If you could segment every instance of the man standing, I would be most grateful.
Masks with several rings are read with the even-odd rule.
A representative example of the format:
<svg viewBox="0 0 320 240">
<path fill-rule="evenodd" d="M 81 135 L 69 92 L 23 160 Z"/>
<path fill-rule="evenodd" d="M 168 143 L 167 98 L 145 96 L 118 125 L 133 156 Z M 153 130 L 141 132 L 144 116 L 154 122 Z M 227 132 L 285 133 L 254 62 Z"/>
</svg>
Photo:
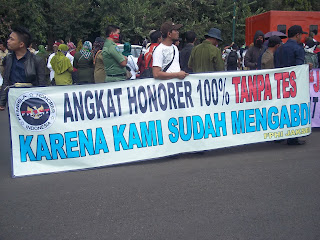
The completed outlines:
<svg viewBox="0 0 320 240">
<path fill-rule="evenodd" d="M 284 45 L 277 49 L 276 53 L 275 54 L 275 67 L 278 68 L 284 67 L 295 66 L 304 64 L 305 56 L 305 52 L 302 46 L 300 45 L 302 37 L 302 34 L 307 34 L 306 32 L 302 31 L 302 27 L 299 25 L 293 25 L 295 26 L 291 26 L 288 30 L 288 40 Z"/>
<path fill-rule="evenodd" d="M 221 31 L 216 28 L 211 28 L 208 33 L 205 37 L 206 39 L 199 45 L 193 48 L 188 64 L 189 68 L 191 68 L 194 73 L 205 72 L 224 71 L 224 65 L 221 52 L 219 48 L 217 48 L 219 41 L 222 41 L 221 35 Z"/>
<path fill-rule="evenodd" d="M 180 55 L 180 65 L 182 70 L 188 73 L 192 73 L 192 69 L 188 68 L 188 63 L 191 53 L 192 50 L 194 46 L 194 44 L 196 40 L 196 33 L 192 31 L 188 31 L 185 36 L 187 45 L 181 50 Z"/>
<path fill-rule="evenodd" d="M 7 55 L 5 68 L 4 81 L 1 89 L 0 98 L 0 111 L 4 110 L 7 102 L 7 92 L 6 87 L 19 83 L 22 83 L 29 86 L 46 86 L 45 71 L 45 62 L 39 57 L 29 52 L 27 48 L 30 44 L 32 39 L 31 35 L 27 29 L 21 27 L 14 29 L 12 33 L 11 33 L 7 42 L 8 49 L 13 52 Z"/>
<path fill-rule="evenodd" d="M 278 47 L 280 46 L 281 42 L 281 38 L 278 36 L 271 36 L 268 41 L 268 46 L 267 50 L 263 53 L 261 60 L 261 69 L 273 69 L 274 67 L 274 54 Z"/>
<path fill-rule="evenodd" d="M 303 31 L 301 26 L 299 25 L 293 25 L 295 26 L 291 26 L 288 30 L 288 40 L 285 44 L 278 48 L 276 52 L 274 57 L 275 63 L 275 67 L 278 68 L 294 66 L 300 65 L 304 64 L 305 58 L 305 52 L 302 46 L 300 45 L 302 37 L 302 34 L 306 34 L 308 33 Z M 287 140 L 287 144 L 290 145 L 300 145 L 305 144 L 305 141 L 302 141 L 297 138 L 292 138 Z M 305 86 L 308 87 L 310 86 Z"/>
<path fill-rule="evenodd" d="M 0 73 L 3 78 L 4 74 L 4 66 L 3 61 L 6 56 L 8 53 L 8 52 L 7 48 L 6 48 L 4 43 L 0 40 Z"/>
<path fill-rule="evenodd" d="M 160 31 L 156 31 L 156 30 L 150 34 L 151 44 L 144 55 L 145 65 L 145 69 L 152 67 L 153 62 L 152 61 L 152 57 L 154 49 L 162 42 L 162 36 Z"/>
<path fill-rule="evenodd" d="M 251 47 L 249 49 L 246 54 L 244 58 L 244 63 L 246 68 L 247 66 L 250 70 L 254 70 L 258 69 L 258 60 L 260 55 L 264 52 L 265 48 L 263 45 L 265 39 L 262 31 L 258 30 L 255 34 L 254 39 L 254 45 Z"/>
<path fill-rule="evenodd" d="M 106 30 L 106 34 L 107 38 L 104 44 L 104 46 L 102 52 L 103 60 L 105 68 L 106 76 L 105 82 L 109 82 L 116 81 L 126 80 L 126 72 L 127 58 L 123 55 L 122 54 L 119 48 L 119 47 L 115 44 L 119 42 L 120 34 L 120 28 L 114 25 L 109 25 Z"/>
<path fill-rule="evenodd" d="M 162 24 L 160 30 L 162 34 L 163 40 L 158 47 L 154 50 L 153 57 L 153 66 L 152 70 L 154 78 L 159 79 L 165 80 L 175 78 L 183 79 L 189 74 L 180 70 L 179 57 L 179 52 L 177 46 L 173 45 L 173 41 L 179 39 L 179 30 L 182 26 L 181 24 L 175 24 L 169 21 Z"/>
</svg>

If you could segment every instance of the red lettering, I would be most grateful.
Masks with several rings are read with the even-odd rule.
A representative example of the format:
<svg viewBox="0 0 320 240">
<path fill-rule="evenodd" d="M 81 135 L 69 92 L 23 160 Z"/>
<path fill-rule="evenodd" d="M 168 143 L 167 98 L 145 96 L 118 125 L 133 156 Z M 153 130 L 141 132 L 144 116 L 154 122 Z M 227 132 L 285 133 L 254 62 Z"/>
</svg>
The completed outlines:
<svg viewBox="0 0 320 240">
<path fill-rule="evenodd" d="M 232 80 L 232 84 L 236 85 L 235 86 L 236 103 L 239 103 L 239 91 L 238 86 L 240 82 L 240 77 L 233 77 Z"/>
<path fill-rule="evenodd" d="M 282 79 L 282 73 L 275 73 L 274 76 L 274 78 L 277 82 L 277 98 L 279 99 L 281 98 L 280 93 L 280 83 Z"/>
<path fill-rule="evenodd" d="M 266 74 L 265 79 L 265 89 L 264 96 L 264 100 L 267 100 L 267 98 L 270 100 L 272 100 L 272 96 L 271 85 L 269 77 L 269 74 Z"/>
<path fill-rule="evenodd" d="M 263 75 L 258 75 L 257 77 L 258 93 L 258 101 L 261 101 L 261 93 L 264 89 L 264 80 Z"/>
<path fill-rule="evenodd" d="M 256 77 L 255 74 L 252 78 L 252 76 L 248 76 L 248 80 L 249 94 L 249 98 L 252 99 L 253 97 L 254 101 L 257 101 L 257 88 L 256 81 Z"/>
<path fill-rule="evenodd" d="M 313 70 L 310 70 L 309 75 L 309 82 L 312 83 L 314 82 Z"/>
<path fill-rule="evenodd" d="M 320 85 L 319 80 L 320 82 L 319 70 L 317 70 L 316 73 L 316 82 L 313 86 L 314 90 L 316 93 L 319 92 Z"/>
<path fill-rule="evenodd" d="M 246 99 L 246 102 L 251 102 L 251 98 L 250 100 L 249 97 L 246 81 L 246 77 L 243 77 L 241 83 L 241 97 L 240 101 L 241 103 L 245 101 L 243 100 Z"/>
<path fill-rule="evenodd" d="M 297 91 L 296 83 L 295 78 L 296 80 L 296 75 L 294 71 L 293 70 L 290 74 L 290 80 L 289 78 L 290 84 L 293 87 L 290 90 L 290 94 L 293 99 L 296 95 Z"/>
<path fill-rule="evenodd" d="M 283 74 L 282 89 L 283 94 L 283 98 L 289 98 L 290 96 L 290 91 L 287 91 L 286 88 L 289 87 L 289 81 L 286 81 L 286 79 L 289 79 L 289 72 L 284 72 Z"/>
</svg>

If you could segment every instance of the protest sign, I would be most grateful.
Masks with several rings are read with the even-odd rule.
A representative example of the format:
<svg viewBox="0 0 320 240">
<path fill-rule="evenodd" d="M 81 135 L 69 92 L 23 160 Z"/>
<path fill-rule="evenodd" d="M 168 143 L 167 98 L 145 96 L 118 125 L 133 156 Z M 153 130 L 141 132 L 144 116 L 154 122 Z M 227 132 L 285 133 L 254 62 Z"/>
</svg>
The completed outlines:
<svg viewBox="0 0 320 240">
<path fill-rule="evenodd" d="M 310 110 L 312 127 L 320 127 L 320 102 L 319 104 L 320 96 L 320 69 L 314 69 L 310 71 L 310 101 L 311 105 Z"/>
<path fill-rule="evenodd" d="M 62 86 L 22 89 L 10 89 L 9 100 L 12 146 L 12 156 L 13 176 L 19 176 L 85 169 L 157 158 L 182 153 L 207 150 L 246 144 L 305 136 L 311 134 L 310 99 L 308 84 L 309 80 L 308 65 L 268 70 L 227 72 L 192 74 L 183 80 L 165 80 L 146 79 L 99 84 L 72 86 Z"/>
</svg>

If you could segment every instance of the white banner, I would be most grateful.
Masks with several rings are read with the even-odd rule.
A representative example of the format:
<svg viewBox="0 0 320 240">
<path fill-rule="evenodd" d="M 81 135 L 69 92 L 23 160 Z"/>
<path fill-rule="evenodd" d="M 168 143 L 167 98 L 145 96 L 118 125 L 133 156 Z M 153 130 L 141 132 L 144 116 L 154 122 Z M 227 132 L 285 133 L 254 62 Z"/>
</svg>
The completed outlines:
<svg viewBox="0 0 320 240">
<path fill-rule="evenodd" d="M 308 135 L 311 133 L 309 83 L 308 65 L 281 69 L 193 74 L 182 80 L 163 80 L 147 79 L 88 85 L 80 85 L 33 88 L 15 88 L 9 90 L 9 102 L 12 144 L 12 156 L 13 176 L 18 176 L 85 169 L 157 158 L 180 153 L 207 150 L 252 143 L 277 140 Z"/>
</svg>

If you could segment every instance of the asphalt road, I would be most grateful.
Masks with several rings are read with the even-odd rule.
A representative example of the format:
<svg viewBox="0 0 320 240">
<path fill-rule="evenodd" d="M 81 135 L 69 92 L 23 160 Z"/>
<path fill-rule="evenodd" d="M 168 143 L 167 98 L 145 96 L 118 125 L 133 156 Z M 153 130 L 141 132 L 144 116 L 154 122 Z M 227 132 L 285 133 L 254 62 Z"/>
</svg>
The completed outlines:
<svg viewBox="0 0 320 240">
<path fill-rule="evenodd" d="M 169 158 L 92 170 L 34 176 L 11 179 L 10 146 L 7 112 L 0 112 L 1 149 L 0 172 L 0 240 L 34 240 L 87 239 L 91 240 L 106 239 L 135 239 L 139 240 L 150 239 L 247 239 L 320 240 L 320 131 L 316 129 L 306 138 L 307 144 L 303 146 L 289 146 L 284 144 L 262 143 L 205 152 L 203 155 L 195 154 L 185 154 L 176 159 Z"/>
</svg>

